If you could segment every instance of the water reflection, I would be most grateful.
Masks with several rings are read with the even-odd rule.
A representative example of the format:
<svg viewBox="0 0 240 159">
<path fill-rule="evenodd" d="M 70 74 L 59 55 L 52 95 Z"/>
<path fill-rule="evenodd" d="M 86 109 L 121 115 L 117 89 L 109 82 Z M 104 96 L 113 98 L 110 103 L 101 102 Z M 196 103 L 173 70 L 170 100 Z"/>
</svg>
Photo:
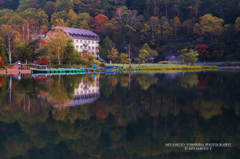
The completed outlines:
<svg viewBox="0 0 240 159">
<path fill-rule="evenodd" d="M 155 74 L 120 74 L 107 76 L 103 74 L 87 75 L 21 77 L 20 81 L 18 77 L 0 76 L 0 158 L 90 158 L 94 159 L 109 158 L 154 158 L 238 158 L 240 145 L 240 107 L 239 96 L 240 90 L 239 73 L 208 72 L 204 73 Z M 213 151 L 186 151 L 181 148 L 166 148 L 165 143 L 183 143 L 227 142 L 232 143 L 233 148 L 213 148 Z M 87 97 L 82 100 L 82 96 Z"/>
<path fill-rule="evenodd" d="M 74 93 L 74 97 L 73 101 L 70 102 L 65 105 L 66 106 L 76 106 L 85 104 L 94 102 L 95 101 L 99 98 L 100 94 L 99 87 L 99 75 L 95 76 L 94 74 L 93 78 L 94 77 L 93 81 L 90 82 L 89 79 L 83 79 L 79 85 L 78 88 L 75 88 Z"/>
</svg>

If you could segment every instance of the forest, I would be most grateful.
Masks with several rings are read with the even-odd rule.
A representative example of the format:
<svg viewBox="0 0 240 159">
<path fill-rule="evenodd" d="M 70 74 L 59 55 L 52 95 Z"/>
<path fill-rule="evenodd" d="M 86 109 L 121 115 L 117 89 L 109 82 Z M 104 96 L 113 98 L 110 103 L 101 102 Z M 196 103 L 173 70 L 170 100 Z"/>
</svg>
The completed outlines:
<svg viewBox="0 0 240 159">
<path fill-rule="evenodd" d="M 109 60 L 107 57 L 109 50 L 116 49 L 118 54 L 123 53 L 129 54 L 132 61 L 136 60 L 143 45 L 147 43 L 151 49 L 157 52 L 156 61 L 163 60 L 166 55 L 177 55 L 179 50 L 186 48 L 196 49 L 196 45 L 200 51 L 200 61 L 232 61 L 240 59 L 239 45 L 240 41 L 240 2 L 237 0 L 53 0 L 49 1 L 45 0 L 0 0 L 0 55 L 5 63 L 12 57 L 13 62 L 19 59 L 24 62 L 25 60 L 34 61 L 39 56 L 44 57 L 55 50 L 48 49 L 51 46 L 45 47 L 39 46 L 39 35 L 45 35 L 47 31 L 53 27 L 58 25 L 91 30 L 97 33 L 100 37 L 100 57 Z M 61 59 L 63 62 L 65 56 L 75 57 L 74 51 L 68 51 L 69 43 L 65 42 L 61 49 L 63 49 Z"/>
<path fill-rule="evenodd" d="M 75 89 L 82 81 L 89 84 L 93 84 L 93 75 L 89 75 L 57 76 L 41 78 L 23 77 L 19 81 L 17 77 L 5 76 L 0 77 L 0 123 L 0 158 L 90 158 L 95 159 L 112 158 L 121 159 L 126 158 L 139 159 L 180 158 L 236 158 L 239 154 L 240 103 L 238 97 L 240 90 L 239 73 L 209 72 L 201 73 L 176 73 L 173 79 L 171 74 L 129 74 L 113 75 L 95 74 L 99 79 L 99 86 L 101 94 L 98 100 L 88 104 L 71 107 L 54 107 L 53 104 L 60 104 L 73 99 Z M 228 142 L 232 143 L 232 148 L 215 148 L 211 151 L 186 151 L 181 148 L 164 148 L 165 143 L 183 143 L 181 142 L 198 143 L 205 143 L 214 142 L 221 143 Z"/>
</svg>

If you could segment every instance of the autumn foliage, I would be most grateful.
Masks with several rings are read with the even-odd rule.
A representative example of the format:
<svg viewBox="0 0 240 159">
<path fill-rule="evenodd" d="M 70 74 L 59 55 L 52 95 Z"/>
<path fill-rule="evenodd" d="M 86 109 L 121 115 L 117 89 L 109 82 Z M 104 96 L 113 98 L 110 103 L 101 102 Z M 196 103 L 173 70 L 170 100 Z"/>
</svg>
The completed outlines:
<svg viewBox="0 0 240 159">
<path fill-rule="evenodd" d="M 1 89 L 3 82 L 4 84 L 5 78 L 4 77 L 0 77 L 0 87 Z"/>
<path fill-rule="evenodd" d="M 38 61 L 37 62 L 38 65 L 46 65 L 50 64 L 50 61 L 46 58 L 44 59 L 42 59 Z"/>
<path fill-rule="evenodd" d="M 81 57 L 81 58 L 88 59 L 88 58 L 90 54 L 83 54 Z"/>
<path fill-rule="evenodd" d="M 105 23 L 109 22 L 109 21 L 108 17 L 102 14 L 100 14 L 96 16 L 95 17 L 90 19 L 90 26 L 94 28 L 95 28 L 96 33 L 97 32 L 100 32 L 104 30 L 105 28 Z"/>
<path fill-rule="evenodd" d="M 200 54 L 198 55 L 202 58 L 205 58 L 210 59 L 210 57 L 208 49 L 209 47 L 206 45 L 202 45 L 198 44 L 195 48 L 195 50 Z"/>
<path fill-rule="evenodd" d="M 4 65 L 4 61 L 1 60 L 3 58 L 1 57 L 0 56 L 0 67 L 3 67 Z"/>
</svg>

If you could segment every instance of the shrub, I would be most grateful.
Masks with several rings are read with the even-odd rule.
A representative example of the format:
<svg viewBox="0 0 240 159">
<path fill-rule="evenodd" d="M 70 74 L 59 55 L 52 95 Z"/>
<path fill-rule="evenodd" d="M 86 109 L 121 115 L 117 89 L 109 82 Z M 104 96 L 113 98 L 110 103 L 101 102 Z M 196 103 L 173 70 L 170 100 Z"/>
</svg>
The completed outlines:
<svg viewBox="0 0 240 159">
<path fill-rule="evenodd" d="M 87 67 L 93 67 L 93 61 L 88 61 L 87 63 Z"/>
<path fill-rule="evenodd" d="M 0 55 L 0 67 L 4 67 L 4 61 L 2 61 L 2 57 Z"/>
<path fill-rule="evenodd" d="M 38 65 L 46 65 L 50 64 L 50 61 L 46 58 L 44 59 L 42 59 L 38 61 L 37 62 Z"/>
<path fill-rule="evenodd" d="M 0 83 L 4 83 L 5 79 L 4 77 L 0 77 Z"/>
<path fill-rule="evenodd" d="M 69 65 L 59 64 L 61 65 L 57 64 L 56 65 L 52 65 L 52 68 L 71 68 L 78 67 L 82 67 L 84 66 L 76 65 Z"/>
<path fill-rule="evenodd" d="M 86 65 L 87 64 L 87 60 L 83 58 L 79 57 L 80 58 L 76 58 L 74 61 L 75 64 L 79 64 Z"/>
<path fill-rule="evenodd" d="M 180 64 L 180 62 L 174 61 L 161 61 L 157 63 L 161 64 Z"/>
<path fill-rule="evenodd" d="M 106 67 L 105 63 L 103 62 L 102 61 L 99 65 L 102 67 Z"/>
<path fill-rule="evenodd" d="M 97 60 L 93 60 L 93 63 L 97 64 L 95 65 L 100 65 L 101 62 Z"/>
<path fill-rule="evenodd" d="M 4 61 L 0 61 L 0 67 L 4 67 Z"/>
</svg>

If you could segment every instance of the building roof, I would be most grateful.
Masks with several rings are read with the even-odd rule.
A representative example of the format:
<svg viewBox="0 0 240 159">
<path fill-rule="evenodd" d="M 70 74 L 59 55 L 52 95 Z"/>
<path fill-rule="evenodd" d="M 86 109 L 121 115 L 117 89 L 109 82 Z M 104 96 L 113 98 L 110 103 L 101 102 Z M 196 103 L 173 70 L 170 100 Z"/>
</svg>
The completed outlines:
<svg viewBox="0 0 240 159">
<path fill-rule="evenodd" d="M 76 106 L 82 105 L 94 102 L 95 101 L 100 97 L 100 92 L 96 92 L 98 93 L 94 93 L 83 95 L 75 95 L 73 100 L 64 105 L 65 107 Z M 54 107 L 58 107 L 58 105 L 54 105 Z"/>
<path fill-rule="evenodd" d="M 180 56 L 170 55 L 166 55 L 165 58 L 166 61 L 182 61 L 182 58 Z"/>
<path fill-rule="evenodd" d="M 63 27 L 57 26 L 54 28 L 51 29 L 62 29 L 66 32 L 68 36 L 72 37 L 74 39 L 81 39 L 100 41 L 100 40 L 99 36 L 95 33 L 91 31 L 83 29 L 74 28 L 68 27 Z"/>
<path fill-rule="evenodd" d="M 107 62 L 103 59 L 99 57 L 97 57 L 97 61 L 98 60 L 101 62 L 105 62 L 103 63 Z"/>
<path fill-rule="evenodd" d="M 15 66 L 22 66 L 22 62 L 20 61 L 18 61 L 12 64 Z"/>
</svg>

